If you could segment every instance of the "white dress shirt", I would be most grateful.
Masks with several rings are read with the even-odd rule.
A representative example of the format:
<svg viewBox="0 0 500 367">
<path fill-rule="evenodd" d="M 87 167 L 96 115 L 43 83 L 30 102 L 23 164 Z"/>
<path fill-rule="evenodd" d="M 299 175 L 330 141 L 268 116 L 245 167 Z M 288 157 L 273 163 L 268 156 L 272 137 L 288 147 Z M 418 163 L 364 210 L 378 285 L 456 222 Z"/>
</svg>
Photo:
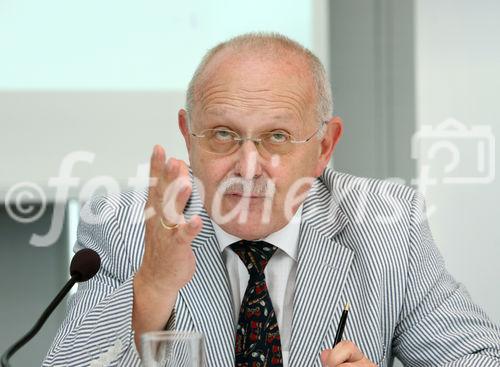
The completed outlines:
<svg viewBox="0 0 500 367">
<path fill-rule="evenodd" d="M 302 210 L 302 204 L 290 222 L 280 230 L 261 240 L 276 246 L 277 250 L 268 263 L 264 272 L 268 289 L 276 316 L 280 333 L 283 361 L 283 367 L 288 367 L 289 349 L 293 307 L 293 301 L 297 264 L 298 243 Z M 232 294 L 235 326 L 235 331 L 238 322 L 240 306 L 245 293 L 249 278 L 248 271 L 241 259 L 227 246 L 242 239 L 225 232 L 222 228 L 212 221 L 216 236 L 222 253 L 222 257 L 227 269 Z"/>
</svg>

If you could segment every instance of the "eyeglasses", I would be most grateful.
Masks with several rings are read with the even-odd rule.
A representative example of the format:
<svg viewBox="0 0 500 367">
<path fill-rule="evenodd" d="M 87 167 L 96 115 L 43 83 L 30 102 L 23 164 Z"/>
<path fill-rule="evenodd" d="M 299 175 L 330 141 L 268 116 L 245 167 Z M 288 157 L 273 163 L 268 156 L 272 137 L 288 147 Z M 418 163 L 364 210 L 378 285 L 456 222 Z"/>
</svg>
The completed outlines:
<svg viewBox="0 0 500 367">
<path fill-rule="evenodd" d="M 253 141 L 259 152 L 262 156 L 267 157 L 274 155 L 283 155 L 289 153 L 296 144 L 301 144 L 309 142 L 329 121 L 326 121 L 321 123 L 314 133 L 304 140 L 295 140 L 293 136 L 285 132 L 279 130 L 275 131 L 264 132 L 254 137 L 242 137 L 237 133 L 226 128 L 207 129 L 198 134 L 190 132 L 191 136 L 197 138 L 202 149 L 211 153 L 223 155 L 228 155 L 233 153 L 246 141 Z"/>
</svg>

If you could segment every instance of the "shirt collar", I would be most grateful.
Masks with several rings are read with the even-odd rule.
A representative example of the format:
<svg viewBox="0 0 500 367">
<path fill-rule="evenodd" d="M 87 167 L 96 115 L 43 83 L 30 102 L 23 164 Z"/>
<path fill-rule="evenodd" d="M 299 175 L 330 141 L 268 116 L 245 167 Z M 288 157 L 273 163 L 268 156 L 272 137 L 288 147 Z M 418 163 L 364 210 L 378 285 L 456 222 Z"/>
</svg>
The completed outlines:
<svg viewBox="0 0 500 367">
<path fill-rule="evenodd" d="M 298 244 L 303 205 L 300 205 L 293 217 L 282 229 L 269 235 L 261 240 L 271 244 L 283 251 L 295 261 L 297 260 Z M 211 219 L 215 234 L 218 241 L 221 252 L 227 247 L 233 243 L 241 240 L 242 239 L 226 232 L 217 224 Z"/>
</svg>

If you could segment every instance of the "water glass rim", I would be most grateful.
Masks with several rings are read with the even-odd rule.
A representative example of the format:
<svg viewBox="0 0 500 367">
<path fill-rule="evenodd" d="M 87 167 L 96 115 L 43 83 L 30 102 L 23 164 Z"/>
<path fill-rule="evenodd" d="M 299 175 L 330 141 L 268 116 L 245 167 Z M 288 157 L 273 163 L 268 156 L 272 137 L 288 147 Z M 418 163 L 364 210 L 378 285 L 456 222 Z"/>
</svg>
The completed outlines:
<svg viewBox="0 0 500 367">
<path fill-rule="evenodd" d="M 161 331 L 154 331 L 146 332 L 141 335 L 141 341 L 150 340 L 165 340 L 170 341 L 175 340 L 179 341 L 179 340 L 183 341 L 188 340 L 203 340 L 203 334 L 199 332 L 191 331 L 184 331 L 166 330 Z"/>
</svg>

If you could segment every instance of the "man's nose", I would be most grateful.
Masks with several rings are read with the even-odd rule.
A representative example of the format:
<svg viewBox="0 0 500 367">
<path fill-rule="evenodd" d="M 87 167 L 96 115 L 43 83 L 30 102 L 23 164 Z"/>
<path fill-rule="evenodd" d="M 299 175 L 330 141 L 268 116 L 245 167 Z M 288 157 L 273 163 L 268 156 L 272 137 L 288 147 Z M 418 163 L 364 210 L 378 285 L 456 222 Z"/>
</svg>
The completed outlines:
<svg viewBox="0 0 500 367">
<path fill-rule="evenodd" d="M 262 164 L 261 160 L 262 158 L 258 150 L 256 145 L 253 141 L 247 140 L 242 143 L 238 151 L 238 160 L 235 167 L 236 173 L 240 175 L 243 179 L 252 179 L 258 177 L 262 174 Z"/>
</svg>

